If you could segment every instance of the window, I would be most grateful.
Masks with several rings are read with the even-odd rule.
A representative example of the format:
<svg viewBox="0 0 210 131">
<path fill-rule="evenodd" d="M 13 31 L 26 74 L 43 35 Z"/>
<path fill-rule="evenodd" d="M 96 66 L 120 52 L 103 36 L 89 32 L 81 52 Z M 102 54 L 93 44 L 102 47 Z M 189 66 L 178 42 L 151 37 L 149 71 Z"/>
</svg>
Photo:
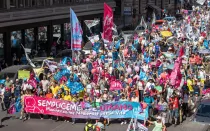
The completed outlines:
<svg viewBox="0 0 210 131">
<path fill-rule="evenodd" d="M 70 34 L 71 30 L 70 29 L 70 23 L 64 23 L 64 40 L 69 40 L 70 42 L 70 36 L 71 38 Z"/>
<path fill-rule="evenodd" d="M 46 6 L 50 5 L 50 1 L 52 0 L 45 0 L 45 5 L 48 5 Z"/>
<path fill-rule="evenodd" d="M 3 35 L 4 34 L 0 33 L 0 58 L 3 58 L 4 56 L 4 46 Z"/>
<path fill-rule="evenodd" d="M 34 29 L 32 28 L 30 29 L 26 29 L 25 32 L 25 48 L 33 49 L 34 43 Z"/>
<path fill-rule="evenodd" d="M 37 4 L 37 0 L 31 0 L 31 6 L 36 6 Z"/>
<path fill-rule="evenodd" d="M 73 1 L 71 0 L 64 0 L 64 3 L 71 3 Z"/>
<path fill-rule="evenodd" d="M 10 8 L 16 8 L 16 0 L 10 0 Z"/>
<path fill-rule="evenodd" d="M 15 31 L 11 32 L 11 40 L 12 48 L 16 48 L 20 46 L 21 40 L 21 31 L 19 30 L 20 31 Z"/>
<path fill-rule="evenodd" d="M 31 7 L 31 0 L 25 0 L 25 7 Z"/>
<path fill-rule="evenodd" d="M 45 0 L 37 0 L 37 6 L 44 6 L 45 4 Z"/>
<path fill-rule="evenodd" d="M 24 0 L 17 0 L 17 4 L 18 8 L 23 8 L 25 3 L 24 4 Z"/>
<path fill-rule="evenodd" d="M 62 4 L 63 1 L 61 0 L 53 0 L 53 4 Z"/>
<path fill-rule="evenodd" d="M 6 0 L 0 0 L 0 9 L 2 9 L 6 8 Z"/>
</svg>

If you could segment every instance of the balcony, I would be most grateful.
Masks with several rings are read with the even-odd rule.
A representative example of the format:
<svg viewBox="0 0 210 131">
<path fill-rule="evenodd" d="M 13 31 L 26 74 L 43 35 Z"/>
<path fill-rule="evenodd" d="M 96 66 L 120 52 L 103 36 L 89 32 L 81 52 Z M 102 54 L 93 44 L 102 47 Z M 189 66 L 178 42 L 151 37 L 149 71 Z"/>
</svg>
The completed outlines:
<svg viewBox="0 0 210 131">
<path fill-rule="evenodd" d="M 103 12 L 103 3 L 105 2 L 113 8 L 117 5 L 116 4 L 114 0 L 0 0 L 0 28 L 9 26 L 34 23 L 45 21 L 57 20 L 64 19 L 68 19 L 69 17 L 69 8 L 72 8 L 78 16 L 85 16 L 89 15 L 102 14 Z"/>
</svg>

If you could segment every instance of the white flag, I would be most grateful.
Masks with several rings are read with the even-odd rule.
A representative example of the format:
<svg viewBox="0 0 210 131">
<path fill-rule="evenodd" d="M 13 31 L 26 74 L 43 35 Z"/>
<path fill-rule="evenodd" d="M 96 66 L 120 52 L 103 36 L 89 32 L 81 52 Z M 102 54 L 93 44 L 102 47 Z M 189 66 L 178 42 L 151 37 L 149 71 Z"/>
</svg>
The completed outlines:
<svg viewBox="0 0 210 131">
<path fill-rule="evenodd" d="M 156 16 L 154 12 L 153 11 L 152 21 L 152 25 L 154 25 L 156 21 Z"/>
<path fill-rule="evenodd" d="M 145 21 L 143 16 L 142 16 L 140 24 L 142 27 L 143 25 L 146 30 L 147 26 L 147 25 Z"/>
<path fill-rule="evenodd" d="M 143 26 L 146 30 L 147 29 L 147 25 L 145 21 L 143 15 L 141 19 L 139 26 L 138 24 L 135 30 L 138 30 L 138 28 Z"/>
<path fill-rule="evenodd" d="M 204 4 L 206 0 L 197 0 L 196 2 L 201 5 L 203 5 Z"/>
<path fill-rule="evenodd" d="M 58 63 L 53 61 L 48 60 L 44 60 L 44 61 L 49 68 L 50 71 L 53 72 L 54 72 L 57 67 Z"/>
<path fill-rule="evenodd" d="M 112 29 L 114 31 L 116 35 L 118 34 L 117 27 L 114 23 Z"/>
<path fill-rule="evenodd" d="M 27 53 L 23 45 L 21 43 L 21 45 L 24 50 L 26 58 L 29 64 L 34 68 L 36 67 L 32 62 Z"/>
<path fill-rule="evenodd" d="M 86 25 L 89 29 L 92 27 L 97 25 L 98 23 L 99 25 L 100 20 L 98 19 L 94 19 L 96 20 L 86 20 L 84 21 Z"/>
</svg>

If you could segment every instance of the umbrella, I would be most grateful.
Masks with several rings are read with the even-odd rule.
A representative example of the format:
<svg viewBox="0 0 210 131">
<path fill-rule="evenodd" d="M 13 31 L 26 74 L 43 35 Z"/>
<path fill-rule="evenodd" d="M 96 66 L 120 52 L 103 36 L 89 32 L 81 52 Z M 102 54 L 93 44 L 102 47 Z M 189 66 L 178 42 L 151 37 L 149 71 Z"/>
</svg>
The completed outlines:
<svg viewBox="0 0 210 131">
<path fill-rule="evenodd" d="M 172 36 L 172 33 L 169 31 L 162 31 L 160 32 L 163 37 L 168 37 Z"/>
<path fill-rule="evenodd" d="M 210 50 L 206 49 L 202 49 L 198 51 L 200 54 L 210 54 Z"/>
</svg>

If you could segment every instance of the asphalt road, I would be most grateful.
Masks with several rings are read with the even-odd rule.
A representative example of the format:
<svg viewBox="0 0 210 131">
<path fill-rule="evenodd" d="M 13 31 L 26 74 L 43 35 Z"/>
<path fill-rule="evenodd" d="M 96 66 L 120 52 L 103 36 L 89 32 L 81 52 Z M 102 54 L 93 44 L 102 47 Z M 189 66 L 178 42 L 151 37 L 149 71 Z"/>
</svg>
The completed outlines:
<svg viewBox="0 0 210 131">
<path fill-rule="evenodd" d="M 1 126 L 0 127 L 0 131 L 83 131 L 84 127 L 84 122 L 80 123 L 77 123 L 73 125 L 71 123 L 63 122 L 64 121 L 55 122 L 54 120 L 50 120 L 46 119 L 41 120 L 38 118 L 31 118 L 30 120 L 24 121 L 18 119 L 10 118 L 8 118 L 12 115 L 8 115 L 8 117 L 7 118 L 6 112 L 0 112 L 0 119 L 5 119 Z M 119 123 L 114 123 L 106 127 L 106 131 L 126 131 L 128 125 L 120 125 L 120 121 Z M 184 128 L 183 130 L 182 125 L 176 126 L 178 127 L 171 126 L 166 129 L 169 131 L 184 131 Z M 149 131 L 152 131 L 153 126 L 149 126 Z M 186 125 L 186 122 L 185 123 Z"/>
</svg>

